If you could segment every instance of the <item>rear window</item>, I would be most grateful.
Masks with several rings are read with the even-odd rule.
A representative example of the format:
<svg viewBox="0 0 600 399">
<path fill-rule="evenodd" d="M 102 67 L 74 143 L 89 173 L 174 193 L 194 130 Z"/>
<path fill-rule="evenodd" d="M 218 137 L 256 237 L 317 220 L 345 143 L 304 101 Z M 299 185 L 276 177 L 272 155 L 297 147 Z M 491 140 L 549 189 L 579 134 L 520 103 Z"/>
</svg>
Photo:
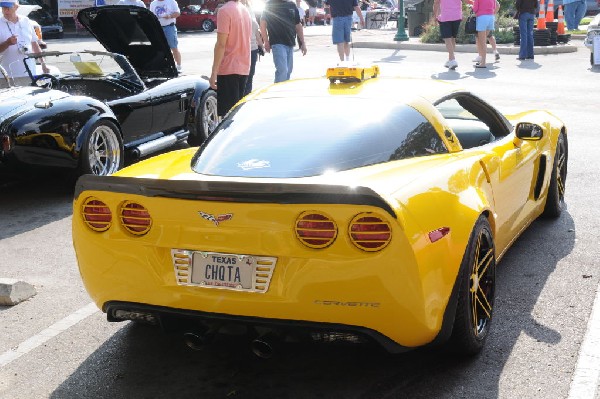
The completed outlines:
<svg viewBox="0 0 600 399">
<path fill-rule="evenodd" d="M 192 166 L 197 173 L 211 175 L 249 177 L 304 177 L 351 169 L 384 162 L 448 152 L 434 128 L 424 116 L 413 108 L 402 104 L 390 104 L 384 101 L 341 97 L 325 98 L 278 98 L 249 101 L 233 111 L 197 153 Z"/>
</svg>

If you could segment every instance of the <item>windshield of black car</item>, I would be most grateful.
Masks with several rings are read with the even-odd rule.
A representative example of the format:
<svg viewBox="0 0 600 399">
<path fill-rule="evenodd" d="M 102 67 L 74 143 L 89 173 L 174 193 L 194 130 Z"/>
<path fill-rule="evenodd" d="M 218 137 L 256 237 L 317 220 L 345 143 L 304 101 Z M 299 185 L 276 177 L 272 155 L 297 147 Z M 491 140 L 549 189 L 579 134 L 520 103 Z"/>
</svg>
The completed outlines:
<svg viewBox="0 0 600 399">
<path fill-rule="evenodd" d="M 198 173 L 210 175 L 254 177 L 299 177 L 312 176 L 396 160 L 448 152 L 437 132 L 426 118 L 412 107 L 402 104 L 391 104 L 383 100 L 377 100 L 346 97 L 328 97 L 324 98 L 273 98 L 246 102 L 230 113 L 208 141 L 201 146 L 193 161 L 192 168 Z"/>
<path fill-rule="evenodd" d="M 35 59 L 36 71 L 30 71 L 32 78 L 43 73 L 41 62 L 42 56 L 50 74 L 60 78 L 84 77 L 89 78 L 110 78 L 130 80 L 135 83 L 143 84 L 135 71 L 122 55 L 98 52 L 69 52 L 65 53 L 55 52 L 49 52 L 41 54 L 31 54 L 29 58 Z"/>
</svg>

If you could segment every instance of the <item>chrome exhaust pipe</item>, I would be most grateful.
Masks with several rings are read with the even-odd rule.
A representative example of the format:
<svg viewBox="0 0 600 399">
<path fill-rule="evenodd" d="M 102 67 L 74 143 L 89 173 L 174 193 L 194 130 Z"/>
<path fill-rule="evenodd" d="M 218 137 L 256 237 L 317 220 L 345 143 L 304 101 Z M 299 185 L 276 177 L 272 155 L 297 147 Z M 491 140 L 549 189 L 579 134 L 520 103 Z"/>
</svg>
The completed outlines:
<svg viewBox="0 0 600 399">
<path fill-rule="evenodd" d="M 187 332 L 183 334 L 185 344 L 191 349 L 196 350 L 200 350 L 208 343 L 214 338 L 214 333 L 210 330 L 202 332 L 200 331 L 193 331 Z"/>
<path fill-rule="evenodd" d="M 140 158 L 152 153 L 165 149 L 172 146 L 178 142 L 178 137 L 173 134 L 171 135 L 167 135 L 153 140 L 139 145 L 133 150 L 135 155 Z"/>
<path fill-rule="evenodd" d="M 279 341 L 279 336 L 271 332 L 262 335 L 254 339 L 251 343 L 251 348 L 253 353 L 258 357 L 263 359 L 267 359 L 271 358 L 274 354 L 276 348 Z"/>
</svg>

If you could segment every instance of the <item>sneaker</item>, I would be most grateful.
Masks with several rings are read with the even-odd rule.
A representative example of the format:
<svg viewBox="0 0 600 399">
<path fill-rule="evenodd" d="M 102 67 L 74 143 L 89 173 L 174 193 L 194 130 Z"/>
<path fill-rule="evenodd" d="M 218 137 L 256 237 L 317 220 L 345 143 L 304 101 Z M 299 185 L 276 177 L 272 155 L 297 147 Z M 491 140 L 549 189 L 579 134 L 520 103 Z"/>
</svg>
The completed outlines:
<svg viewBox="0 0 600 399">
<path fill-rule="evenodd" d="M 473 62 L 478 63 L 481 61 L 481 56 L 478 56 L 474 58 L 473 61 Z"/>
<path fill-rule="evenodd" d="M 181 65 L 177 64 L 179 65 L 176 65 L 177 71 L 180 72 L 182 71 Z"/>
<path fill-rule="evenodd" d="M 500 54 L 496 52 L 495 55 L 495 60 L 498 61 L 500 60 Z"/>
<path fill-rule="evenodd" d="M 445 67 L 446 67 L 451 70 L 455 70 L 458 66 L 458 64 L 456 60 L 455 59 L 453 60 L 448 60 L 450 61 L 446 62 Z"/>
<path fill-rule="evenodd" d="M 486 65 L 479 62 L 478 61 L 475 65 L 475 68 L 486 68 Z"/>
</svg>

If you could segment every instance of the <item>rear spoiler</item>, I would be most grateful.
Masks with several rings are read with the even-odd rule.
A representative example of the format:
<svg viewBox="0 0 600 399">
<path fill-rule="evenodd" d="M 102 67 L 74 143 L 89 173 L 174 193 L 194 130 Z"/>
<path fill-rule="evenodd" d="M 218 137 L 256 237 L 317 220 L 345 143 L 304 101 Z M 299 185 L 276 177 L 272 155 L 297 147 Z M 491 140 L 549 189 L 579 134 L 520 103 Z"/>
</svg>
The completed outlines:
<svg viewBox="0 0 600 399">
<path fill-rule="evenodd" d="M 334 204 L 367 205 L 381 208 L 395 218 L 397 217 L 390 204 L 369 187 L 353 187 L 342 185 L 309 184 L 235 182 L 154 179 L 111 176 L 98 176 L 89 174 L 81 176 L 77 182 L 74 195 L 76 200 L 83 191 L 106 191 L 118 193 L 146 196 L 208 201 L 220 201 L 254 203 L 303 204 Z"/>
</svg>

